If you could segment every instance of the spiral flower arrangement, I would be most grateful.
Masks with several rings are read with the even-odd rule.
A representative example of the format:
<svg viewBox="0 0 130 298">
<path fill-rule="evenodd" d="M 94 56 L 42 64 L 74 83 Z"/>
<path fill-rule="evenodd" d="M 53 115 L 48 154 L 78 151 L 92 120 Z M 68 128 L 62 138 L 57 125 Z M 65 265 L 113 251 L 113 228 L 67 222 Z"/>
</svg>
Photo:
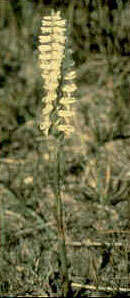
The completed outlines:
<svg viewBox="0 0 130 298">
<path fill-rule="evenodd" d="M 41 30 L 42 34 L 39 38 L 40 42 L 39 49 L 39 59 L 41 71 L 41 74 L 44 80 L 44 88 L 46 91 L 46 95 L 43 99 L 42 118 L 40 125 L 40 128 L 47 137 L 51 133 L 63 132 L 64 136 L 69 136 L 74 129 L 70 124 L 70 118 L 74 117 L 74 112 L 71 111 L 70 105 L 75 102 L 75 98 L 73 95 L 76 90 L 76 86 L 73 80 L 75 79 L 76 75 L 75 71 L 68 68 L 74 64 L 70 57 L 71 51 L 68 46 L 68 41 L 67 24 L 66 20 L 61 18 L 60 11 L 56 12 L 52 11 L 51 16 L 44 16 L 42 22 Z"/>
</svg>

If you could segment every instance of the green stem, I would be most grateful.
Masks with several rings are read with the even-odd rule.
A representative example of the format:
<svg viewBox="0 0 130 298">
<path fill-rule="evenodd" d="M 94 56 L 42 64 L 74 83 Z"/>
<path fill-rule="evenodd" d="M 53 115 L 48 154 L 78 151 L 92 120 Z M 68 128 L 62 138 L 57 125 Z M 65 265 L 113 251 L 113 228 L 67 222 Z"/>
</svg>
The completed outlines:
<svg viewBox="0 0 130 298">
<path fill-rule="evenodd" d="M 58 248 L 60 265 L 59 272 L 60 270 L 62 289 L 62 295 L 63 297 L 67 297 L 69 290 L 69 282 L 68 273 L 67 254 L 65 240 L 65 235 L 63 219 L 63 208 L 61 196 L 61 192 L 62 172 L 61 168 L 62 158 L 62 145 L 59 140 L 60 145 L 59 143 L 57 147 L 56 160 L 56 175 L 55 179 L 57 180 L 56 183 L 56 194 L 55 192 L 56 198 L 56 210 L 55 208 L 58 233 Z"/>
</svg>

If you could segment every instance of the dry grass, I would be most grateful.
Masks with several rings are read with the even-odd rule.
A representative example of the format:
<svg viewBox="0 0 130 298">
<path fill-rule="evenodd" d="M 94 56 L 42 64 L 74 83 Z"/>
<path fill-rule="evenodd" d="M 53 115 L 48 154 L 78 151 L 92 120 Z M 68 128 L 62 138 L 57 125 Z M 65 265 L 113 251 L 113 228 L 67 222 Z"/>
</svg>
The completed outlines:
<svg viewBox="0 0 130 298">
<path fill-rule="evenodd" d="M 111 12 L 113 16 L 113 23 L 108 23 L 110 12 L 105 5 L 104 19 L 99 18 L 98 12 L 92 10 L 88 13 L 81 3 L 69 8 L 72 14 L 72 56 L 76 64 L 78 93 L 79 100 L 73 125 L 76 132 L 71 138 L 66 140 L 63 152 L 65 166 L 63 170 L 65 187 L 61 188 L 64 201 L 65 225 L 68 248 L 69 270 L 69 276 L 75 290 L 75 284 L 90 286 L 95 295 L 95 286 L 115 288 L 129 288 L 128 280 L 129 266 L 128 260 L 129 254 L 129 223 L 128 218 L 130 157 L 129 150 L 130 145 L 129 130 L 130 126 L 129 109 L 129 44 L 127 40 L 129 36 L 129 10 L 127 6 L 119 9 Z M 43 10 L 47 16 L 48 7 L 41 4 L 37 6 L 30 1 L 19 2 L 19 9 L 9 1 L 0 1 L 0 35 L 3 43 L 0 47 L 2 62 L 0 73 L 0 113 L 1 147 L 0 170 L 1 174 L 0 183 L 0 199 L 1 209 L 0 222 L 1 240 L 0 261 L 1 265 L 0 282 L 1 295 L 18 295 L 39 296 L 44 295 L 56 297 L 59 290 L 59 271 L 57 261 L 57 233 L 55 221 L 53 217 L 53 203 L 54 195 L 49 183 L 53 183 L 54 164 L 49 162 L 49 149 L 47 141 L 43 137 L 36 124 L 36 117 L 39 121 L 39 109 L 46 90 L 43 91 L 43 83 L 38 65 L 38 38 Z M 90 289 L 81 289 L 74 292 L 76 297 L 91 296 Z M 109 34 L 111 30 L 114 37 L 114 43 L 103 44 L 103 28 L 107 28 L 104 42 L 110 39 Z M 101 245 L 84 247 L 88 240 Z M 88 16 L 91 27 L 85 25 Z M 67 17 L 68 13 L 64 6 L 63 10 Z M 118 23 L 119 18 L 121 20 L 120 31 Z M 109 248 L 104 243 L 111 243 Z M 124 39 L 124 46 L 120 46 L 122 41 Z M 112 243 L 122 244 L 118 247 Z M 82 20 L 80 16 L 83 11 Z"/>
</svg>

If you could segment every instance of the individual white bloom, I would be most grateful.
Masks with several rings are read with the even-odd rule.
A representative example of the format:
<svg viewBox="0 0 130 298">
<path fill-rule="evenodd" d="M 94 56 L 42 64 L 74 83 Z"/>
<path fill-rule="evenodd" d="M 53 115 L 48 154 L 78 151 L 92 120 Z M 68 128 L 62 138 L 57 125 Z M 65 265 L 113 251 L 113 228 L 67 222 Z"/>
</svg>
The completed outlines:
<svg viewBox="0 0 130 298">
<path fill-rule="evenodd" d="M 54 43 L 55 41 L 58 42 L 59 42 L 64 45 L 66 38 L 65 36 L 59 36 L 61 35 L 57 36 L 54 35 L 53 39 Z"/>
<path fill-rule="evenodd" d="M 46 64 L 42 62 L 40 65 L 40 68 L 43 69 L 47 70 L 51 70 L 51 68 L 50 64 L 48 65 L 49 64 L 45 65 Z M 44 77 L 44 73 L 43 72 L 42 77 Z"/>
<path fill-rule="evenodd" d="M 48 63 L 49 64 L 51 60 L 49 59 L 44 59 L 46 58 L 42 59 L 42 63 L 40 64 L 41 68 L 47 67 L 45 66 L 47 65 L 48 67 Z M 45 57 L 46 57 L 46 56 L 45 55 Z"/>
<path fill-rule="evenodd" d="M 58 113 L 59 116 L 64 118 L 65 120 L 67 117 L 71 117 L 75 115 L 76 114 L 72 111 L 68 110 L 60 110 Z"/>
<path fill-rule="evenodd" d="M 39 47 L 38 48 L 41 53 L 48 51 L 51 51 L 51 47 L 52 49 L 51 44 L 46 44 L 44 45 L 39 45 Z"/>
<path fill-rule="evenodd" d="M 45 74 L 44 79 L 45 79 L 44 84 L 45 85 L 47 85 L 48 83 L 49 87 L 51 87 L 50 84 L 57 82 L 59 81 L 54 77 L 54 73 L 52 72 L 48 73 L 50 74 Z M 50 91 L 50 88 L 49 89 Z"/>
<path fill-rule="evenodd" d="M 57 61 L 56 53 L 52 52 L 50 56 L 50 52 L 49 54 L 46 54 L 42 55 L 40 60 L 41 62 L 40 61 L 40 66 L 49 65 L 50 65 L 51 68 L 52 66 L 52 64 L 58 66 L 61 64 L 61 60 L 62 56 L 63 56 L 61 52 L 57 54 L 59 54 L 59 58 Z"/>
<path fill-rule="evenodd" d="M 73 84 L 67 85 L 67 84 L 62 87 L 62 91 L 65 92 L 73 92 L 77 90 L 76 84 L 72 83 Z"/>
<path fill-rule="evenodd" d="M 42 102 L 44 103 L 47 102 L 45 103 L 50 103 L 56 99 L 57 98 L 57 94 L 55 90 L 49 90 L 46 97 L 43 97 Z"/>
<path fill-rule="evenodd" d="M 67 35 L 65 33 L 66 28 L 64 28 L 65 30 L 64 29 L 63 31 L 63 27 L 61 31 L 61 27 L 59 31 L 59 27 L 54 27 L 53 32 L 56 36 L 66 37 L 65 36 Z"/>
<path fill-rule="evenodd" d="M 52 47 L 56 52 L 56 49 L 59 53 L 60 51 L 64 52 L 64 45 L 57 43 L 59 42 L 55 42 L 53 44 L 52 42 Z"/>
<path fill-rule="evenodd" d="M 50 34 L 52 31 L 52 27 L 50 26 L 46 26 L 44 24 L 42 28 L 41 26 L 41 31 L 44 35 L 46 33 Z"/>
<path fill-rule="evenodd" d="M 41 44 L 44 43 L 51 42 L 51 36 L 49 35 L 43 35 L 39 37 L 40 42 Z"/>
<path fill-rule="evenodd" d="M 76 78 L 76 72 L 75 71 L 71 71 L 65 75 L 64 79 L 66 80 L 70 80 Z"/>
<path fill-rule="evenodd" d="M 55 34 L 63 34 L 65 31 L 66 33 L 66 28 L 64 27 L 55 27 Z M 61 32 L 62 29 L 62 33 Z"/>
<path fill-rule="evenodd" d="M 42 53 L 41 57 L 39 54 L 39 59 L 41 60 L 41 64 L 45 62 L 42 61 L 47 60 L 52 60 L 52 56 L 51 52 L 49 53 L 43 53 L 45 54 Z"/>
<path fill-rule="evenodd" d="M 48 16 L 44 16 L 42 22 L 43 24 L 44 20 L 52 21 L 51 20 L 52 18 L 50 14 L 50 16 L 46 15 Z"/>
<path fill-rule="evenodd" d="M 57 75 L 60 71 L 61 61 L 59 60 L 60 61 L 54 60 L 52 62 L 51 60 L 52 71 L 54 71 Z"/>
<path fill-rule="evenodd" d="M 62 131 L 63 132 L 67 135 L 69 136 L 70 134 L 74 132 L 74 128 L 70 125 L 58 125 L 57 127 L 58 131 Z"/>
<path fill-rule="evenodd" d="M 55 20 L 55 26 L 58 27 L 64 28 L 65 24 L 66 26 L 66 21 L 61 19 L 62 20 L 57 21 L 59 20 Z"/>
<path fill-rule="evenodd" d="M 43 67 L 40 67 L 44 69 L 44 73 L 41 73 L 42 78 L 46 80 L 48 80 L 48 76 L 51 74 L 49 73 L 53 74 L 54 78 L 58 81 L 60 74 L 60 70 L 56 70 L 55 67 L 53 70 L 52 68 L 47 66 L 46 68 L 43 64 Z M 57 78 L 56 76 L 57 74 Z"/>
<path fill-rule="evenodd" d="M 40 65 L 41 69 L 44 69 L 45 67 L 45 70 L 52 70 L 51 65 L 50 63 L 46 65 L 45 64 L 43 60 L 42 63 Z M 43 75 L 44 75 L 44 74 L 43 73 Z"/>
<path fill-rule="evenodd" d="M 60 103 L 67 107 L 69 105 L 67 104 L 71 104 L 75 103 L 75 98 L 71 98 L 63 97 L 62 98 L 60 101 Z"/>
<path fill-rule="evenodd" d="M 45 82 L 44 83 L 44 88 L 48 88 L 47 89 L 49 88 L 50 91 L 55 90 L 58 86 L 58 81 L 49 81 L 51 82 L 47 81 Z"/>
<path fill-rule="evenodd" d="M 53 54 L 53 59 L 51 60 L 56 59 L 57 59 L 57 51 L 53 49 L 53 50 L 52 54 L 53 52 L 52 56 Z M 58 52 L 58 60 L 60 57 L 60 60 L 63 56 L 63 51 L 59 51 L 61 52 Z"/>
</svg>

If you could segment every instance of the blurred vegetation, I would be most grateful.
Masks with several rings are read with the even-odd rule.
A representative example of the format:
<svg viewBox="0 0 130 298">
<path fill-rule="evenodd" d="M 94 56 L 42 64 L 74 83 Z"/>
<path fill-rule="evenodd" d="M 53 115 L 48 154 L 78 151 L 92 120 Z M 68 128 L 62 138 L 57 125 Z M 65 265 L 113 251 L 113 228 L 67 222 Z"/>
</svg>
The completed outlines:
<svg viewBox="0 0 130 298">
<path fill-rule="evenodd" d="M 47 141 L 43 140 L 38 128 L 41 100 L 44 95 L 43 84 L 38 63 L 38 38 L 42 16 L 52 7 L 62 10 L 67 18 L 71 21 L 71 34 L 73 54 L 77 72 L 78 99 L 77 108 L 76 136 L 69 140 L 64 149 L 64 153 L 66 162 L 64 199 L 65 219 L 67 238 L 68 244 L 85 239 L 97 240 L 101 242 L 118 240 L 127 247 L 128 234 L 99 233 L 99 230 L 126 231 L 129 227 L 130 205 L 129 201 L 130 187 L 130 119 L 129 115 L 130 101 L 130 5 L 128 0 L 123 1 L 95 0 L 52 1 L 14 0 L 10 1 L 0 0 L 0 66 L 0 140 L 0 203 L 1 207 L 0 220 L 0 240 L 1 244 L 0 257 L 1 268 L 0 277 L 0 295 L 23 293 L 20 295 L 51 295 L 56 297 L 59 290 L 57 264 L 56 228 L 53 216 L 53 193 L 49 184 L 53 179 L 53 164 L 49 163 L 49 154 Z M 78 248 L 68 246 L 69 270 L 71 282 L 96 283 L 98 278 L 99 285 L 126 286 L 127 274 L 127 251 L 122 247 L 115 250 L 112 245 L 110 262 L 103 267 L 104 255 L 107 250 L 103 245 L 98 249 L 94 247 Z M 79 298 L 90 294 L 82 290 L 77 293 Z"/>
</svg>

